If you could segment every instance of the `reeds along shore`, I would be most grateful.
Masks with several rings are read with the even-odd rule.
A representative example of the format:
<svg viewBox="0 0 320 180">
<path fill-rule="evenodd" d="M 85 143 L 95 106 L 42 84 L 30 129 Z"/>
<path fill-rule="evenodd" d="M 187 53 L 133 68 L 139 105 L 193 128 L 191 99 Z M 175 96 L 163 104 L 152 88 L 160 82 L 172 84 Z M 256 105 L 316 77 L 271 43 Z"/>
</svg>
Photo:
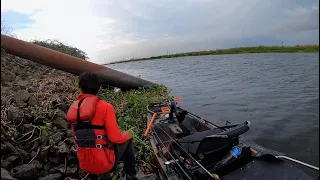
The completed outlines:
<svg viewBox="0 0 320 180">
<path fill-rule="evenodd" d="M 189 56 L 194 56 L 213 55 L 234 54 L 238 54 L 259 53 L 318 53 L 319 51 L 319 45 L 298 45 L 294 46 L 264 46 L 246 47 L 242 47 L 226 49 L 209 50 L 205 51 L 200 51 L 181 53 L 165 55 L 148 57 L 149 58 L 137 58 L 128 60 L 118 61 L 110 63 L 108 64 L 113 64 L 129 62 L 138 61 L 157 59 L 170 58 L 182 57 Z"/>
</svg>

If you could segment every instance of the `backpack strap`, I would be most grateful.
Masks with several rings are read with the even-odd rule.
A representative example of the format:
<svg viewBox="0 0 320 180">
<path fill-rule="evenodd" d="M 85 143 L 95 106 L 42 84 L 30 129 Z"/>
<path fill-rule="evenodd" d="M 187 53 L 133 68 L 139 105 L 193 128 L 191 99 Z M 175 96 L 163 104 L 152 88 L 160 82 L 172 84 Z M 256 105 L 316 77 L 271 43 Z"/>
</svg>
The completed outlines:
<svg viewBox="0 0 320 180">
<path fill-rule="evenodd" d="M 77 117 L 77 122 L 80 124 L 82 124 L 80 117 L 80 107 L 85 98 L 84 98 L 80 100 L 78 104 Z"/>
<path fill-rule="evenodd" d="M 80 100 L 78 104 L 77 117 L 77 126 L 75 126 L 75 130 L 84 129 L 99 129 L 104 130 L 105 128 L 105 126 L 101 125 L 94 125 L 87 123 L 91 121 L 89 120 L 84 122 L 86 122 L 85 124 L 82 120 L 81 122 L 80 113 L 80 107 L 85 98 L 84 98 Z"/>
<path fill-rule="evenodd" d="M 109 141 L 107 137 L 105 136 L 97 135 L 99 136 L 91 135 L 86 135 L 85 139 L 79 138 L 78 140 L 77 136 L 75 136 L 77 144 L 78 143 L 80 142 L 80 146 L 78 144 L 78 147 L 83 147 L 98 148 L 103 148 L 107 147 L 111 149 L 115 149 L 114 148 L 113 144 Z M 77 122 L 75 125 L 74 130 L 77 131 L 83 129 L 96 129 L 105 130 L 105 126 L 103 125 L 92 125 L 90 121 L 91 120 L 81 121 L 80 114 L 80 107 L 85 98 L 84 98 L 80 100 L 78 104 L 77 117 Z M 97 139 L 104 139 L 106 140 L 106 144 L 101 145 L 101 144 L 94 145 L 89 143 L 90 144 L 86 144 L 90 141 L 94 140 L 95 141 Z M 88 142 L 86 143 L 81 143 L 81 141 L 83 141 Z"/>
</svg>

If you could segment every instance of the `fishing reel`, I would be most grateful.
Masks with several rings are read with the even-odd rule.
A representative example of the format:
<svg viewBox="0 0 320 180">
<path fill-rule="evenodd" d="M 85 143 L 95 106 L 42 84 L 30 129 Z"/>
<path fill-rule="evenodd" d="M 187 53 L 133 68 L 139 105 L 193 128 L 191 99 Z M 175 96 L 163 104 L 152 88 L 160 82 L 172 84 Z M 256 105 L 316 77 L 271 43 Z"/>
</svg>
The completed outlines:
<svg viewBox="0 0 320 180">
<path fill-rule="evenodd" d="M 177 110 L 176 112 L 177 103 L 180 102 L 181 102 L 182 98 L 180 97 L 175 97 L 173 101 L 169 101 L 168 105 L 170 110 L 169 117 L 168 116 L 169 122 L 169 123 L 173 123 L 175 122 L 174 119 L 174 114 L 176 115 Z"/>
</svg>

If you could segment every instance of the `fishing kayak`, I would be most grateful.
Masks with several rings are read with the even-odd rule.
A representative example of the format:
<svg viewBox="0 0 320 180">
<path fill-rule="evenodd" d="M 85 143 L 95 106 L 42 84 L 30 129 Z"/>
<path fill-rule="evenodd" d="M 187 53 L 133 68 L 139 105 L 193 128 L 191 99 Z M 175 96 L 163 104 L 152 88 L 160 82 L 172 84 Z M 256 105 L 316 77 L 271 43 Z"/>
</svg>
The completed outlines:
<svg viewBox="0 0 320 180">
<path fill-rule="evenodd" d="M 231 180 L 271 180 L 315 180 L 303 171 L 297 165 L 305 166 L 318 172 L 319 168 L 289 157 L 283 153 L 263 147 L 250 140 L 242 136 L 250 129 L 250 122 L 248 121 L 238 124 L 227 124 L 223 126 L 219 126 L 200 117 L 177 106 L 176 100 L 164 103 L 150 103 L 147 108 L 148 112 L 147 129 L 144 135 L 149 137 L 158 171 L 158 179 L 164 179 L 175 180 L 179 179 L 192 180 L 200 179 Z"/>
</svg>

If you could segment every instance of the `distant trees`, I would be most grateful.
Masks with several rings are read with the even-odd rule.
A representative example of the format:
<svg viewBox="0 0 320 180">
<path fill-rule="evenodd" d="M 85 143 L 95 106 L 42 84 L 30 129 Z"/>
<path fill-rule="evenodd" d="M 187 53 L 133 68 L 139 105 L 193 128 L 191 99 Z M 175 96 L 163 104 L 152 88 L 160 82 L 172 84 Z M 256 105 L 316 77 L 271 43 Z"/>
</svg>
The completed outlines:
<svg viewBox="0 0 320 180">
<path fill-rule="evenodd" d="M 34 44 L 48 48 L 64 53 L 72 56 L 77 57 L 84 60 L 87 60 L 88 58 L 87 54 L 83 51 L 75 47 L 69 46 L 60 42 L 57 40 L 53 40 L 47 39 L 49 40 L 43 41 L 35 40 L 31 42 Z"/>
<path fill-rule="evenodd" d="M 64 53 L 72 56 L 77 57 L 84 60 L 87 60 L 88 58 L 87 54 L 83 51 L 75 47 L 70 46 L 62 43 L 57 40 L 51 40 L 49 39 L 44 41 L 36 40 L 32 41 L 31 43 L 48 48 Z M 13 30 L 9 25 L 4 22 L 6 21 L 1 21 L 1 34 L 16 38 L 16 36 L 13 32 Z"/>
<path fill-rule="evenodd" d="M 4 22 L 6 21 L 1 21 L 1 34 L 2 34 L 12 37 L 16 37 L 13 33 L 13 29 Z"/>
</svg>

